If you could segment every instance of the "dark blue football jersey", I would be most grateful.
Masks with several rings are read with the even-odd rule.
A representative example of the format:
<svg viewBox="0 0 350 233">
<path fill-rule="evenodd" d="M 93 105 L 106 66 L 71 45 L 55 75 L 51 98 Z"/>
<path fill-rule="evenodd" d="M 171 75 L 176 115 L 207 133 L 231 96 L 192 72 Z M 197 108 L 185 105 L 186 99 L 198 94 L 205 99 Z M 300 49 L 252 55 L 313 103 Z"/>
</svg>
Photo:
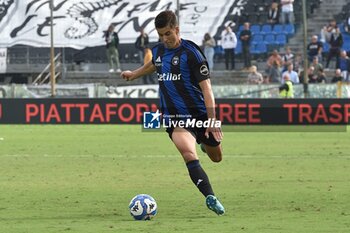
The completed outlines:
<svg viewBox="0 0 350 233">
<path fill-rule="evenodd" d="M 178 118 L 196 118 L 207 114 L 203 96 L 199 83 L 204 80 L 209 79 L 210 74 L 206 58 L 198 46 L 192 41 L 182 39 L 180 46 L 174 49 L 167 49 L 161 42 L 152 48 L 152 61 L 155 66 L 158 77 L 161 109 L 163 116 L 168 116 Z"/>
</svg>

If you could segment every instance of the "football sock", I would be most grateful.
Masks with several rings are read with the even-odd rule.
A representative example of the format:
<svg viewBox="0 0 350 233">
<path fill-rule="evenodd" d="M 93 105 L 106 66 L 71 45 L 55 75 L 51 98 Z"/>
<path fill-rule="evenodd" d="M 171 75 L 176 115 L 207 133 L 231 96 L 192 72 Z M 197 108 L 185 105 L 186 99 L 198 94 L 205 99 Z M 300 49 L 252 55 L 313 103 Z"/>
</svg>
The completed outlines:
<svg viewBox="0 0 350 233">
<path fill-rule="evenodd" d="M 197 187 L 202 194 L 206 197 L 209 195 L 214 195 L 214 193 L 213 191 L 207 175 L 201 166 L 198 159 L 187 163 L 186 165 L 188 169 L 190 177 L 193 182 Z"/>
</svg>

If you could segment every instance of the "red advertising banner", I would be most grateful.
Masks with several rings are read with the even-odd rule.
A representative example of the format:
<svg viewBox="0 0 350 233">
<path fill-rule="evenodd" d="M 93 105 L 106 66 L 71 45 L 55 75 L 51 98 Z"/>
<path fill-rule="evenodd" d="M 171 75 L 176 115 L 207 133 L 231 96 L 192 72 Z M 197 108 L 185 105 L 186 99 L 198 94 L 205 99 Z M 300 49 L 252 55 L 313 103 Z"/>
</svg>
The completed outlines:
<svg viewBox="0 0 350 233">
<path fill-rule="evenodd" d="M 142 124 L 144 112 L 156 112 L 159 108 L 159 99 L 0 99 L 0 124 Z M 346 99 L 216 99 L 216 105 L 217 119 L 221 121 L 225 125 L 328 125 L 344 125 L 349 124 L 350 118 L 350 101 Z"/>
</svg>

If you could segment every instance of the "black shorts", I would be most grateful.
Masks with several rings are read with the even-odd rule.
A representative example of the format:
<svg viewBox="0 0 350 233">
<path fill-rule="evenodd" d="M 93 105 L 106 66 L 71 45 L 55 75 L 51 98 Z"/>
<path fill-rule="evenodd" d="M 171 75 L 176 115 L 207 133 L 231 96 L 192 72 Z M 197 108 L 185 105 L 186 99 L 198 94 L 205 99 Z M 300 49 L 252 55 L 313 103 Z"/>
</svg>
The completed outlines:
<svg viewBox="0 0 350 233">
<path fill-rule="evenodd" d="M 219 143 L 221 142 L 216 141 L 212 133 L 210 131 L 209 135 L 209 139 L 205 136 L 206 128 L 202 127 L 203 128 L 194 128 L 190 127 L 192 128 L 183 128 L 188 131 L 193 135 L 196 140 L 197 143 L 200 144 L 202 143 L 209 146 L 215 147 L 221 144 Z M 170 138 L 171 140 L 172 138 L 172 134 L 174 130 L 174 128 L 172 127 L 168 127 L 166 130 Z M 202 120 L 204 120 L 208 118 L 203 119 L 202 117 Z"/>
</svg>

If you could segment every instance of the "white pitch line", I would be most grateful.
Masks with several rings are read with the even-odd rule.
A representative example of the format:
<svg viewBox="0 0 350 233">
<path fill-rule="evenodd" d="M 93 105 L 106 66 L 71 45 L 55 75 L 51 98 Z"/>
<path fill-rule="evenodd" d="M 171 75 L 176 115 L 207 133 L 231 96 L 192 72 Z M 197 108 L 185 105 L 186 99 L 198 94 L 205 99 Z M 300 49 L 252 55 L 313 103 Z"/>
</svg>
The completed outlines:
<svg viewBox="0 0 350 233">
<path fill-rule="evenodd" d="M 2 156 L 3 157 L 23 157 L 27 158 L 32 157 L 57 158 L 176 158 L 180 156 L 179 154 L 163 155 L 95 155 L 91 154 L 81 155 L 53 155 L 45 154 L 41 155 L 35 154 L 6 154 L 4 155 L 0 155 L 0 160 Z M 337 155 L 324 155 L 318 156 L 314 155 L 306 156 L 308 155 L 299 156 L 277 155 L 273 156 L 267 155 L 224 155 L 223 158 L 238 159 L 350 159 L 350 155 L 343 155 L 345 156 Z M 199 158 L 203 158 L 207 155 L 199 155 Z"/>
</svg>

